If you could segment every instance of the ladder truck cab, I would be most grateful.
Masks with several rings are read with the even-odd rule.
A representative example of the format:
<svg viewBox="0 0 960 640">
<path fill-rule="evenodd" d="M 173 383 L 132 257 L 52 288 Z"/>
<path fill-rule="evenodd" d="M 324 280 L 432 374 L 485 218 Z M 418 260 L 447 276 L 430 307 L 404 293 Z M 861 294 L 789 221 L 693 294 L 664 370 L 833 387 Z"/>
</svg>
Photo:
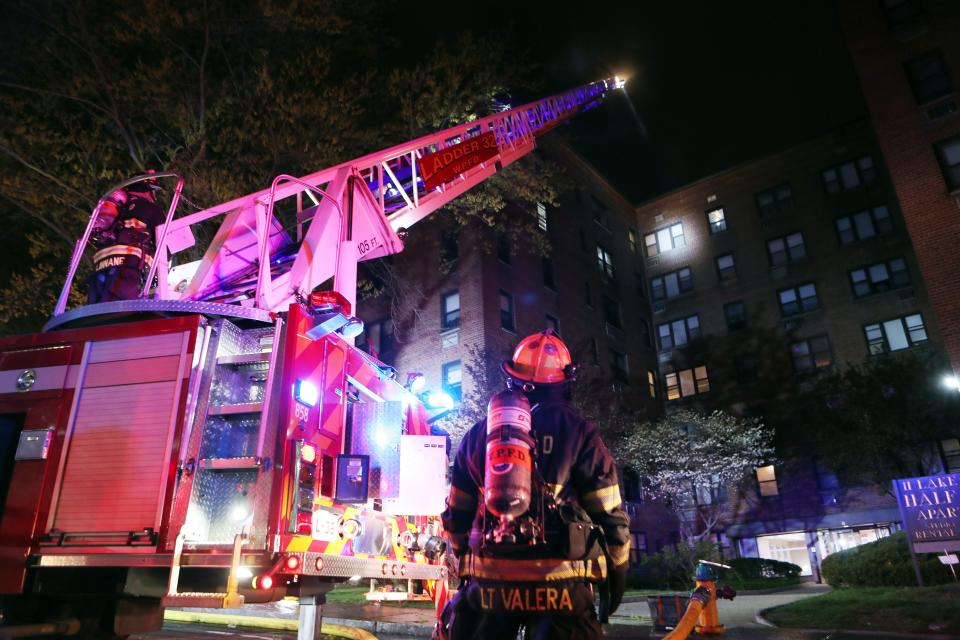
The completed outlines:
<svg viewBox="0 0 960 640">
<path fill-rule="evenodd" d="M 349 577 L 445 581 L 444 546 L 438 519 L 445 498 L 446 438 L 431 435 L 428 412 L 416 396 L 395 380 L 396 371 L 352 344 L 364 325 L 354 316 L 357 262 L 401 252 L 403 230 L 534 148 L 536 137 L 594 104 L 623 83 L 610 78 L 301 177 L 279 175 L 267 189 L 191 214 L 177 213 L 184 180 L 169 172 L 139 176 L 114 187 L 99 202 L 75 248 L 58 304 L 42 332 L 0 339 L 0 637 L 48 634 L 112 637 L 161 628 L 164 607 L 233 607 L 295 596 L 300 598 L 300 639 L 317 635 L 324 592 Z M 67 308 L 79 264 L 91 256 L 90 240 L 109 195 L 144 179 L 172 185 L 164 224 L 156 227 L 155 250 L 139 297 Z M 197 247 L 197 237 L 213 237 L 205 248 Z"/>
</svg>

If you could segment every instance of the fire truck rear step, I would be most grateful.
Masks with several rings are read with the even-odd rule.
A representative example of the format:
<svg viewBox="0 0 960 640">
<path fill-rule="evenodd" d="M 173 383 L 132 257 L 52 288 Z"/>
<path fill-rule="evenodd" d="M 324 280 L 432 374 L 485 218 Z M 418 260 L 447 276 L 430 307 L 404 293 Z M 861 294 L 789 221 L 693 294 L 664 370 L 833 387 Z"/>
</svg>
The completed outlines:
<svg viewBox="0 0 960 640">
<path fill-rule="evenodd" d="M 238 593 L 238 573 L 240 565 L 242 545 L 247 541 L 243 534 L 237 534 L 234 539 L 230 570 L 227 581 L 227 593 L 178 592 L 180 572 L 185 536 L 182 532 L 176 539 L 167 594 L 163 598 L 161 603 L 165 606 L 173 606 L 203 608 L 236 608 L 244 605 L 244 596 Z"/>
</svg>

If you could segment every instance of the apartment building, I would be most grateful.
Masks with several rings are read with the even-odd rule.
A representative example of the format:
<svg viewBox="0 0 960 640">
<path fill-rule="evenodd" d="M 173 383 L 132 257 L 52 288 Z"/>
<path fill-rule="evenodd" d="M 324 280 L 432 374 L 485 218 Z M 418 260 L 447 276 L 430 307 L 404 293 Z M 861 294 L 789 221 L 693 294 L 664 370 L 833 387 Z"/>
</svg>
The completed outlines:
<svg viewBox="0 0 960 640">
<path fill-rule="evenodd" d="M 960 244 L 960 83 L 960 5 L 954 0 L 845 0 L 838 5 L 849 48 L 885 160 L 938 319 L 944 343 L 955 373 L 960 375 L 960 263 L 955 252 Z"/>
<path fill-rule="evenodd" d="M 690 404 L 756 414 L 819 371 L 885 353 L 940 345 L 939 329 L 882 154 L 868 122 L 854 122 L 800 146 L 721 172 L 637 206 L 659 364 L 658 373 L 668 409 Z M 820 560 L 827 554 L 884 536 L 898 526 L 899 514 L 894 500 L 865 487 L 841 487 L 835 475 L 811 458 L 758 469 L 754 481 L 730 498 L 729 521 L 717 541 L 732 548 L 734 554 L 782 559 L 800 564 L 806 575 L 816 576 Z"/>
</svg>

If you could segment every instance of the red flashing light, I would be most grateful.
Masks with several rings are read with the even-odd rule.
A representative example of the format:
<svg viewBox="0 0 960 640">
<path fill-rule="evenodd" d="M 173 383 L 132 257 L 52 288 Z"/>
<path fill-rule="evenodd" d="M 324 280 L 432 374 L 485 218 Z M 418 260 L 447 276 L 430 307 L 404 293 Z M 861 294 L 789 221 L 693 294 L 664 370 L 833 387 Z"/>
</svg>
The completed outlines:
<svg viewBox="0 0 960 640">
<path fill-rule="evenodd" d="M 321 309 L 330 309 L 339 308 L 338 310 L 345 315 L 349 316 L 351 312 L 351 306 L 348 300 L 338 292 L 334 291 L 321 291 L 310 294 L 309 301 L 311 307 Z"/>
<path fill-rule="evenodd" d="M 274 580 L 272 576 L 268 575 L 264 575 L 254 579 L 254 587 L 258 589 L 267 590 L 272 588 L 274 584 Z"/>
<path fill-rule="evenodd" d="M 311 464 L 315 463 L 317 459 L 317 452 L 316 447 L 310 444 L 305 443 L 301 446 L 300 453 L 301 459 L 304 463 Z"/>
<path fill-rule="evenodd" d="M 286 570 L 292 571 L 296 571 L 300 566 L 300 557 L 293 555 L 286 557 L 285 564 Z"/>
</svg>

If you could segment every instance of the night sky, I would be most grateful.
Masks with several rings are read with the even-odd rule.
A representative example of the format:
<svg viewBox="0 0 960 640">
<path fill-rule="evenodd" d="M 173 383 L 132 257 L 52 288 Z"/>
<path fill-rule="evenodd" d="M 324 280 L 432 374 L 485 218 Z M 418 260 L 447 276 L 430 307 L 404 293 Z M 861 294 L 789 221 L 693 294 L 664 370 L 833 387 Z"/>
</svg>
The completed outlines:
<svg viewBox="0 0 960 640">
<path fill-rule="evenodd" d="M 867 114 L 831 0 L 780 1 L 774 0 L 690 0 L 619 2 L 592 0 L 561 9 L 562 3 L 530 2 L 498 3 L 466 2 L 433 14 L 424 26 L 445 37 L 456 37 L 459 25 L 478 31 L 503 33 L 541 65 L 548 94 L 616 73 L 629 76 L 629 104 L 620 96 L 580 118 L 566 132 L 575 139 L 575 146 L 631 200 L 637 202 L 748 160 L 799 143 Z"/>
</svg>

